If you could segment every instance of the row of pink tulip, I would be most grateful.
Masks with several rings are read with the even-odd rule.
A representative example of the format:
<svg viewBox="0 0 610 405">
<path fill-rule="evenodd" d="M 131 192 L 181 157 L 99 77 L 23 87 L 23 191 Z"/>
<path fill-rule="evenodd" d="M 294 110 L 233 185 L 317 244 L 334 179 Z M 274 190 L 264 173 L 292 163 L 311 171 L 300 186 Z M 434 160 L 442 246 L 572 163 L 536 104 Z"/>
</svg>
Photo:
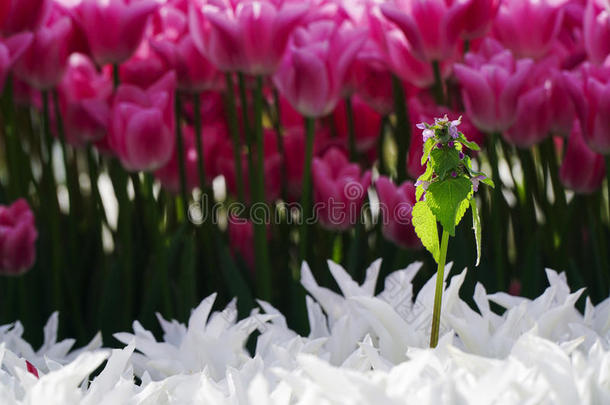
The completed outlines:
<svg viewBox="0 0 610 405">
<path fill-rule="evenodd" d="M 551 136 L 568 139 L 559 175 L 565 186 L 583 194 L 599 189 L 604 177 L 604 155 L 610 154 L 610 67 L 603 66 L 610 52 L 610 20 L 605 0 L 395 0 L 387 2 L 364 0 L 4 0 L 0 9 L 0 82 L 11 74 L 14 100 L 41 108 L 49 91 L 56 91 L 67 142 L 77 147 L 93 144 L 101 153 L 117 157 L 127 171 L 152 171 L 166 189 L 177 193 L 180 188 L 180 161 L 176 143 L 176 121 L 180 122 L 187 188 L 198 187 L 198 153 L 204 155 L 206 182 L 222 174 L 231 193 L 238 194 L 241 179 L 248 179 L 248 155 L 231 139 L 225 93 L 236 93 L 236 89 L 227 87 L 227 78 L 236 73 L 246 75 L 246 87 L 254 87 L 253 77 L 263 77 L 266 104 L 276 106 L 278 127 L 266 126 L 263 134 L 265 199 L 270 202 L 280 198 L 284 184 L 289 201 L 301 198 L 306 139 L 303 117 L 316 119 L 313 174 L 314 201 L 346 198 L 344 188 L 347 180 L 370 184 L 370 173 L 347 159 L 350 147 L 348 115 L 353 115 L 356 151 L 370 168 L 380 157 L 377 146 L 388 116 L 394 111 L 393 76 L 398 77 L 406 94 L 412 134 L 416 134 L 415 123 L 446 114 L 452 119 L 464 114 L 462 129 L 472 139 L 482 143 L 485 134 L 500 134 L 509 143 L 525 149 Z M 412 136 L 407 156 L 399 156 L 398 162 L 413 180 L 422 173 L 420 136 Z M 408 181 L 397 188 L 383 178 L 378 183 L 379 197 L 394 205 L 397 198 L 412 202 L 414 189 Z M 388 238 L 404 246 L 418 245 L 411 226 L 394 223 L 383 230 Z M 200 95 L 201 104 L 186 100 L 178 118 L 173 104 L 175 93 Z M 198 151 L 194 123 L 196 117 L 203 119 L 203 151 Z M 241 129 L 252 111 L 238 103 Z M 321 218 L 321 224 L 338 230 L 347 227 Z M 436 84 L 438 95 L 435 103 L 427 90 Z M 250 198 L 250 184 L 244 181 L 245 195 Z M 341 101 L 351 98 L 350 112 Z"/>
</svg>

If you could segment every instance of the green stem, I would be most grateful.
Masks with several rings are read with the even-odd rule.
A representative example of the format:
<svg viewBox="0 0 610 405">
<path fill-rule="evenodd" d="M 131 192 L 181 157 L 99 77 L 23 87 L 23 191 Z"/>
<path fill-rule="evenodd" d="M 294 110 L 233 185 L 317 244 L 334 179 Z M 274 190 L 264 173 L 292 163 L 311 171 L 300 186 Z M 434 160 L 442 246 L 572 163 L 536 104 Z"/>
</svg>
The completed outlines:
<svg viewBox="0 0 610 405">
<path fill-rule="evenodd" d="M 608 211 L 609 216 L 608 217 L 610 222 L 610 155 L 606 155 L 605 158 L 606 175 L 607 179 L 607 192 L 609 207 L 609 213 Z"/>
<path fill-rule="evenodd" d="M 301 205 L 302 215 L 300 227 L 299 244 L 299 264 L 308 259 L 309 245 L 309 235 L 311 227 L 309 223 L 312 212 L 312 190 L 311 167 L 313 156 L 314 131 L 315 127 L 315 119 L 311 118 L 305 118 L 306 136 L 306 145 L 302 186 L 302 194 Z"/>
<path fill-rule="evenodd" d="M 495 133 L 490 136 L 487 152 L 492 171 L 492 178 L 495 184 L 493 192 L 493 200 L 491 205 L 492 213 L 492 226 L 494 233 L 494 260 L 496 269 L 497 281 L 497 288 L 502 292 L 505 287 L 505 275 L 504 262 L 505 250 L 503 245 L 504 235 L 502 224 L 502 220 L 504 208 L 504 198 L 502 194 L 502 183 L 499 172 L 499 163 L 496 146 L 499 141 L 499 134 Z"/>
<path fill-rule="evenodd" d="M 241 152 L 241 144 L 240 140 L 235 101 L 234 86 L 233 77 L 231 73 L 226 73 L 225 77 L 226 81 L 226 99 L 228 118 L 228 124 L 233 144 L 233 149 L 235 169 L 236 174 L 237 192 L 238 200 L 242 202 L 245 201 L 244 196 L 244 191 Z"/>
<path fill-rule="evenodd" d="M 117 64 L 113 64 L 113 84 L 115 89 L 117 89 L 120 84 L 120 78 L 119 65 Z"/>
<path fill-rule="evenodd" d="M 273 124 L 276 134 L 278 152 L 281 157 L 284 163 L 286 158 L 285 151 L 284 142 L 282 129 L 281 116 L 281 111 L 279 94 L 276 88 L 273 89 L 273 94 L 275 110 L 275 119 Z M 284 201 L 287 201 L 287 177 L 284 169 L 281 172 L 281 196 Z"/>
<path fill-rule="evenodd" d="M 384 115 L 381 122 L 379 135 L 378 138 L 377 148 L 378 164 L 378 168 L 380 175 L 387 175 L 389 171 L 386 164 L 384 157 L 385 153 L 384 154 L 385 138 L 385 130 L 387 123 L 388 117 Z"/>
<path fill-rule="evenodd" d="M 351 97 L 347 96 L 345 100 L 345 104 L 346 114 L 348 129 L 348 142 L 350 158 L 350 161 L 355 162 L 357 161 L 357 153 L 355 136 L 355 127 L 353 109 Z"/>
<path fill-rule="evenodd" d="M 442 299 L 444 280 L 444 270 L 446 259 L 449 237 L 450 237 L 449 233 L 443 228 L 440 255 L 438 263 L 436 283 L 434 303 L 430 343 L 430 347 L 433 348 L 437 347 L 439 336 L 440 322 L 442 303 Z"/>
<path fill-rule="evenodd" d="M 61 246 L 60 217 L 61 215 L 57 198 L 57 188 L 53 168 L 52 158 L 53 140 L 50 127 L 49 96 L 47 91 L 42 92 L 43 108 L 43 125 L 47 155 L 45 165 L 45 180 L 47 195 L 47 200 L 42 204 L 47 205 L 47 213 L 50 231 L 53 283 L 53 302 L 56 310 L 62 310 L 62 267 Z"/>
<path fill-rule="evenodd" d="M 408 148 L 410 143 L 411 133 L 411 129 L 409 121 L 405 95 L 403 86 L 399 78 L 394 75 L 392 80 L 393 88 L 394 108 L 397 120 L 397 130 L 395 133 L 395 139 L 398 151 L 397 166 L 396 170 L 397 176 L 397 183 L 400 184 L 407 178 L 406 164 L 407 160 Z"/>
<path fill-rule="evenodd" d="M 175 117 L 176 145 L 178 160 L 180 184 L 180 190 L 182 202 L 182 218 L 187 221 L 188 211 L 188 207 L 189 199 L 188 201 L 186 174 L 183 141 L 181 119 L 182 106 L 181 97 L 178 90 L 176 90 L 175 97 Z"/>
<path fill-rule="evenodd" d="M 444 85 L 441 74 L 440 65 L 438 61 L 433 61 L 432 64 L 434 76 L 434 95 L 436 103 L 440 105 L 446 105 L 446 99 Z"/>
<path fill-rule="evenodd" d="M 260 206 L 264 206 L 268 209 L 266 205 L 264 171 L 264 148 L 262 115 L 263 97 L 263 84 L 261 76 L 256 78 L 256 85 L 254 93 L 254 133 L 256 145 L 256 180 L 255 189 L 256 189 L 254 201 Z M 259 218 L 254 218 L 255 257 L 257 277 L 256 276 L 258 293 L 261 299 L 269 301 L 271 298 L 272 285 L 271 270 L 269 259 L 267 232 L 267 223 Z"/>
</svg>

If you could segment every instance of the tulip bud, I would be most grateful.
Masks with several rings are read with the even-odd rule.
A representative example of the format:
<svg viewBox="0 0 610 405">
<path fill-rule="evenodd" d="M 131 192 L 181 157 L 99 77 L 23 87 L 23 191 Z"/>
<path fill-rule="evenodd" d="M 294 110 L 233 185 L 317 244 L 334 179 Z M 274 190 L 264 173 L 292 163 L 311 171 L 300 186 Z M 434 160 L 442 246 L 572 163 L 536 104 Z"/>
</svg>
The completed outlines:
<svg viewBox="0 0 610 405">
<path fill-rule="evenodd" d="M 131 85 L 122 85 L 118 88 L 114 101 L 111 114 L 111 126 L 109 134 L 109 143 L 112 149 L 127 170 L 135 171 L 142 170 L 155 170 L 166 164 L 173 154 L 175 141 L 174 129 L 173 93 L 175 86 L 175 75 L 172 71 L 147 90 L 143 90 Z"/>
<path fill-rule="evenodd" d="M 488 38 L 484 42 L 478 54 L 466 54 L 465 64 L 456 64 L 454 70 L 462 89 L 462 95 L 467 114 L 476 127 L 488 133 L 505 131 L 515 121 L 517 113 L 517 102 L 532 66 L 532 61 L 528 59 L 515 61 L 510 51 L 504 50 L 498 42 Z"/>
<path fill-rule="evenodd" d="M 415 194 L 416 188 L 412 182 L 406 182 L 399 186 L 394 185 L 388 178 L 382 176 L 376 180 L 375 187 L 379 198 L 381 221 L 382 219 L 382 231 L 385 238 L 404 248 L 413 249 L 421 248 L 422 244 L 415 232 L 412 222 L 412 217 L 411 212 L 416 202 L 416 198 Z"/>
<path fill-rule="evenodd" d="M 2 92 L 7 75 L 14 63 L 30 45 L 32 41 L 32 34 L 28 33 L 21 34 L 18 34 L 8 38 L 0 39 L 0 92 Z"/>
<path fill-rule="evenodd" d="M 608 4 L 606 0 L 588 0 L 585 11 L 583 29 L 585 48 L 590 59 L 593 63 L 600 64 L 604 64 L 610 54 L 610 14 Z"/>
<path fill-rule="evenodd" d="M 38 235 L 36 228 L 33 214 L 27 202 L 23 199 L 19 199 L 9 206 L 0 206 L 0 275 L 18 275 L 23 273 L 32 267 L 34 263 L 36 254 L 35 247 L 35 243 Z"/>
<path fill-rule="evenodd" d="M 310 24 L 307 28 L 298 28 L 294 35 L 294 46 L 290 47 L 279 69 L 274 77 L 274 82 L 281 94 L 288 99 L 294 108 L 304 115 L 310 117 L 320 117 L 329 114 L 335 107 L 343 95 L 344 87 L 347 83 L 349 70 L 365 39 L 365 32 L 354 28 L 345 23 L 340 25 L 332 21 L 319 21 Z"/>
<path fill-rule="evenodd" d="M 87 39 L 92 58 L 99 66 L 110 64 L 119 64 L 127 60 L 136 50 L 142 39 L 145 27 L 149 17 L 158 7 L 158 3 L 153 0 L 82 0 L 72 11 L 73 18 L 83 32 Z"/>
<path fill-rule="evenodd" d="M 73 54 L 69 60 L 67 71 L 58 87 L 60 109 L 64 123 L 66 139 L 69 143 L 78 146 L 97 141 L 106 135 L 110 116 L 110 101 L 113 91 L 113 84 L 111 78 L 107 75 L 98 73 L 92 61 L 86 56 L 82 54 Z"/>
<path fill-rule="evenodd" d="M 321 225 L 329 229 L 344 231 L 355 225 L 360 219 L 362 205 L 367 194 L 367 190 L 371 182 L 371 175 L 370 170 L 362 173 L 357 164 L 350 164 L 343 152 L 336 148 L 330 148 L 322 158 L 314 158 L 312 164 L 312 172 L 314 196 L 314 212 Z"/>
<path fill-rule="evenodd" d="M 564 186 L 578 193 L 591 193 L 597 190 L 601 185 L 604 178 L 605 168 L 604 157 L 591 150 L 586 144 L 582 136 L 581 127 L 576 120 L 574 123 L 573 128 L 569 137 L 565 154 L 560 169 L 560 179 Z"/>
<path fill-rule="evenodd" d="M 511 50 L 516 57 L 522 58 L 526 57 L 539 58 L 548 53 L 560 31 L 564 12 L 560 2 L 552 0 L 504 0 L 501 4 L 494 23 L 493 31 L 497 39 L 506 47 Z"/>
</svg>

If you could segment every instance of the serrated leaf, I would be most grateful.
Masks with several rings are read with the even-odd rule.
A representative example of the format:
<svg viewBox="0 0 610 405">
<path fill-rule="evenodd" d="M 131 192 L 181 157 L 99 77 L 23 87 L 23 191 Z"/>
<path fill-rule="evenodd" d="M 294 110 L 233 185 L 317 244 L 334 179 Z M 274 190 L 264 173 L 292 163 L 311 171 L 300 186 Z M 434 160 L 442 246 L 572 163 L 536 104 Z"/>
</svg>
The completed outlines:
<svg viewBox="0 0 610 405">
<path fill-rule="evenodd" d="M 427 165 L 425 172 L 416 180 L 421 181 L 430 181 L 434 173 L 434 171 L 432 167 L 432 165 Z"/>
<path fill-rule="evenodd" d="M 437 224 L 435 217 L 425 201 L 418 201 L 415 205 L 412 211 L 412 222 L 416 233 L 424 246 L 432 255 L 435 261 L 438 263 L 439 257 L 439 244 Z"/>
<path fill-rule="evenodd" d="M 423 166 L 427 161 L 430 154 L 430 153 L 436 144 L 434 138 L 428 138 L 424 144 L 423 149 L 423 155 L 421 159 L 421 165 Z"/>
<path fill-rule="evenodd" d="M 473 193 L 472 192 L 468 194 L 467 198 L 462 201 L 459 206 L 456 215 L 455 224 L 456 228 L 465 214 L 469 206 L 469 202 L 472 197 Z"/>
<path fill-rule="evenodd" d="M 426 195 L 426 202 L 433 214 L 443 227 L 451 236 L 455 236 L 455 227 L 456 217 L 462 203 L 472 191 L 472 185 L 469 179 L 462 177 L 456 177 L 433 183 L 428 187 Z"/>
<path fill-rule="evenodd" d="M 469 141 L 467 139 L 463 133 L 459 133 L 458 141 L 463 145 L 470 149 L 474 151 L 479 151 L 480 147 L 475 142 Z"/>
<path fill-rule="evenodd" d="M 430 162 L 432 166 L 435 173 L 442 179 L 446 176 L 449 172 L 458 168 L 460 163 L 459 152 L 452 148 L 444 147 L 440 149 L 435 149 L 431 151 L 430 156 Z"/>
<path fill-rule="evenodd" d="M 425 191 L 424 187 L 421 185 L 420 185 L 416 187 L 416 201 L 418 201 L 420 200 L 422 196 Z"/>
<path fill-rule="evenodd" d="M 479 265 L 481 253 L 481 227 L 480 218 L 478 213 L 478 209 L 476 204 L 476 200 L 471 197 L 470 202 L 471 211 L 473 219 L 473 228 L 475 235 L 477 258 L 475 266 Z"/>
</svg>

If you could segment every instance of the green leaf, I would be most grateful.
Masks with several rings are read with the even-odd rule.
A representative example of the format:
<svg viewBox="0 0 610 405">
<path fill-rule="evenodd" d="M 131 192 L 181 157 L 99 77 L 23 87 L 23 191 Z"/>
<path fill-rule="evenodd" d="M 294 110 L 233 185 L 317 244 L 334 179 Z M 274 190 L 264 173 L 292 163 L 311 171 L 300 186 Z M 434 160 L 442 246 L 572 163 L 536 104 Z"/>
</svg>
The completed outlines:
<svg viewBox="0 0 610 405">
<path fill-rule="evenodd" d="M 434 173 L 434 171 L 432 167 L 432 165 L 427 165 L 426 171 L 416 180 L 421 181 L 430 181 Z"/>
<path fill-rule="evenodd" d="M 486 177 L 484 178 L 479 181 L 493 188 L 495 188 L 495 184 L 492 179 Z"/>
<path fill-rule="evenodd" d="M 440 149 L 436 149 L 432 150 L 430 155 L 431 159 L 430 160 L 434 171 L 442 180 L 449 172 L 453 170 L 457 170 L 459 166 L 461 161 L 459 157 L 459 152 L 453 148 L 445 147 Z"/>
<path fill-rule="evenodd" d="M 475 198 L 470 198 L 470 204 L 473 220 L 473 228 L 475 235 L 477 258 L 475 266 L 479 265 L 481 253 L 481 225 Z"/>
<path fill-rule="evenodd" d="M 439 257 L 439 242 L 437 224 L 435 217 L 425 201 L 418 201 L 415 205 L 412 211 L 412 222 L 416 233 L 424 246 L 432 255 L 435 261 L 438 263 Z"/>
<path fill-rule="evenodd" d="M 469 206 L 469 202 L 472 197 L 473 193 L 471 192 L 470 192 L 467 197 L 467 198 L 462 201 L 459 206 L 456 215 L 455 224 L 456 228 L 459 224 L 459 223 L 465 214 Z"/>
<path fill-rule="evenodd" d="M 421 185 L 420 185 L 416 187 L 416 201 L 418 201 L 420 200 L 422 196 L 425 191 L 424 187 Z"/>
<path fill-rule="evenodd" d="M 450 178 L 446 180 L 433 183 L 428 187 L 426 195 L 426 202 L 436 218 L 441 224 L 445 230 L 449 232 L 451 236 L 455 236 L 455 224 L 458 211 L 462 203 L 472 191 L 472 185 L 469 179 L 462 177 Z"/>
<path fill-rule="evenodd" d="M 459 135 L 458 140 L 461 144 L 474 151 L 479 151 L 480 147 L 475 142 L 469 141 L 467 139 L 464 134 L 460 132 Z"/>
<path fill-rule="evenodd" d="M 423 149 L 424 149 L 423 154 L 421 161 L 421 165 L 423 166 L 427 161 L 430 154 L 430 153 L 436 144 L 434 138 L 428 138 L 424 144 Z"/>
</svg>

